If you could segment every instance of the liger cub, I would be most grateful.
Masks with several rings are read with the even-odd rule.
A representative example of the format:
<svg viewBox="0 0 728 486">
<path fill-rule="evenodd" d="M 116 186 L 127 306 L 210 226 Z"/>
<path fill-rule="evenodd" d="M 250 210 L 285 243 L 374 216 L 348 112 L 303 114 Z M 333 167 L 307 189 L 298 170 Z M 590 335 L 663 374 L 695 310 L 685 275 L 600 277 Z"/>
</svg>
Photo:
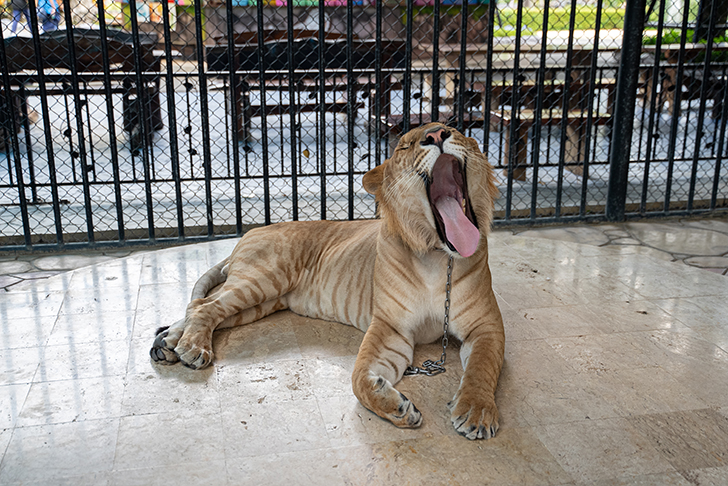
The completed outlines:
<svg viewBox="0 0 728 486">
<path fill-rule="evenodd" d="M 453 256 L 448 334 L 462 342 L 460 353 L 464 371 L 459 388 L 449 405 L 454 429 L 469 439 L 492 438 L 498 429 L 498 414 L 494 396 L 504 357 L 504 330 L 501 316 L 492 287 L 486 238 L 492 221 L 494 201 L 498 194 L 492 168 L 474 140 L 443 124 L 431 123 L 403 135 L 390 159 L 363 175 L 364 189 L 376 197 L 380 219 L 364 221 L 286 222 L 251 230 L 242 237 L 229 257 L 206 272 L 195 285 L 185 318 L 168 328 L 159 330 L 150 353 L 153 360 L 161 364 L 181 363 L 196 370 L 208 366 L 213 359 L 212 340 L 213 330 L 248 324 L 283 308 L 301 315 L 349 324 L 365 332 L 352 375 L 353 392 L 365 407 L 399 427 L 419 427 L 423 417 L 414 404 L 395 388 L 413 359 L 414 345 L 442 339 L 448 262 Z"/>
</svg>

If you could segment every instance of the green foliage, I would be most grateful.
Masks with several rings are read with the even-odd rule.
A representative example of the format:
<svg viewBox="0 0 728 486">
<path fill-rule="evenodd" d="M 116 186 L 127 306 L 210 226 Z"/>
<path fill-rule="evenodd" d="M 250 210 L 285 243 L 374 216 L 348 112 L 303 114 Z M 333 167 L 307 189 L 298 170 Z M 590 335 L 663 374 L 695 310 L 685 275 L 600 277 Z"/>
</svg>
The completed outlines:
<svg viewBox="0 0 728 486">
<path fill-rule="evenodd" d="M 543 30 L 544 13 L 542 8 L 531 8 L 523 9 L 522 20 L 522 34 L 528 34 Z M 496 18 L 494 36 L 511 36 L 515 33 L 517 17 L 517 10 L 510 8 L 499 9 L 502 26 L 499 26 Z M 578 5 L 575 14 L 575 30 L 586 30 L 593 29 L 596 24 L 597 10 L 596 6 Z M 569 30 L 571 8 L 553 8 L 549 10 L 548 23 L 549 31 Z M 601 29 L 619 29 L 623 28 L 624 9 L 610 8 L 603 8 L 601 18 Z"/>
<path fill-rule="evenodd" d="M 681 41 L 681 30 L 677 29 L 664 29 L 662 37 L 662 45 L 671 44 L 679 44 Z M 657 35 L 653 36 L 649 36 L 643 37 L 642 44 L 645 45 L 657 45 Z M 693 43 L 694 30 L 690 29 L 686 31 L 686 43 Z M 724 42 L 728 42 L 728 36 L 718 36 L 714 38 L 714 42 L 720 43 Z M 703 39 L 699 42 L 707 45 L 707 40 Z"/>
</svg>

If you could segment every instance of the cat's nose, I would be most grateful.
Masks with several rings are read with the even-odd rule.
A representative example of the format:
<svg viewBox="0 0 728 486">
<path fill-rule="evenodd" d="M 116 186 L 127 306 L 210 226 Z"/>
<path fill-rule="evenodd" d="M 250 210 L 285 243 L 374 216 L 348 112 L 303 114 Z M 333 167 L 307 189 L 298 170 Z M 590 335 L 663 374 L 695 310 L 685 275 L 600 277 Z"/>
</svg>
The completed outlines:
<svg viewBox="0 0 728 486">
<path fill-rule="evenodd" d="M 443 151 L 443 143 L 451 134 L 449 130 L 445 128 L 438 128 L 430 132 L 426 133 L 425 138 L 421 145 L 437 145 Z"/>
</svg>

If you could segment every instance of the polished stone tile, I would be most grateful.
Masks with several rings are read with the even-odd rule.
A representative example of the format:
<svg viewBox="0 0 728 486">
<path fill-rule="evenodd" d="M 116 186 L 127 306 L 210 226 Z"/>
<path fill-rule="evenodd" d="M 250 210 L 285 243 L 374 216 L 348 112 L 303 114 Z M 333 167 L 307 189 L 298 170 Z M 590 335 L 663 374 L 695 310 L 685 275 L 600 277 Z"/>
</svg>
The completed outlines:
<svg viewBox="0 0 728 486">
<path fill-rule="evenodd" d="M 109 480 L 110 473 L 106 472 L 100 472 L 81 476 L 74 476 L 62 478 L 55 477 L 51 478 L 53 486 L 108 486 L 110 479 Z M 48 479 L 42 479 L 44 480 L 32 481 L 23 481 L 16 484 L 24 486 L 45 486 L 50 483 Z"/>
<path fill-rule="evenodd" d="M 648 257 L 654 260 L 672 262 L 676 260 L 671 253 L 644 246 L 628 245 L 616 245 L 614 246 L 604 247 L 605 252 L 614 254 L 625 255 L 639 255 Z"/>
<path fill-rule="evenodd" d="M 102 255 L 96 255 L 92 256 L 80 254 L 71 254 L 67 255 L 55 255 L 39 258 L 34 261 L 35 266 L 42 270 L 71 270 L 91 265 L 112 261 L 115 258 Z"/>
<path fill-rule="evenodd" d="M 728 235 L 695 227 L 687 228 L 657 223 L 638 223 L 629 223 L 625 225 L 632 234 L 642 242 L 651 247 L 661 249 L 667 249 L 671 252 L 696 255 L 721 255 L 728 252 Z"/>
<path fill-rule="evenodd" d="M 129 341 L 118 340 L 95 343 L 70 344 L 44 347 L 43 356 L 35 378 L 35 382 L 124 375 L 126 371 L 129 354 Z"/>
<path fill-rule="evenodd" d="M 336 451 L 341 459 L 341 472 L 347 484 L 402 484 L 406 485 L 433 484 L 534 485 L 564 484 L 571 479 L 529 429 L 510 429 L 502 432 L 497 438 L 486 441 L 471 442 L 461 437 L 439 437 L 394 441 L 340 448 Z"/>
<path fill-rule="evenodd" d="M 28 394 L 30 388 L 30 384 L 7 385 L 0 386 L 0 429 L 7 429 L 11 430 L 16 424 L 17 418 Z M 0 450 L 5 450 L 0 448 Z"/>
<path fill-rule="evenodd" d="M 591 373 L 626 369 L 658 367 L 664 355 L 653 347 L 641 346 L 634 341 L 644 338 L 638 333 L 613 333 L 611 334 L 589 335 L 571 337 L 549 338 L 545 341 L 552 347 L 554 351 L 564 359 L 575 369 L 582 372 Z"/>
<path fill-rule="evenodd" d="M 275 402 L 273 406 L 265 401 L 241 406 L 234 402 L 227 402 L 222 398 L 222 437 L 216 437 L 224 446 L 225 457 L 233 461 L 238 458 L 316 449 L 331 448 L 322 417 L 315 399 Z"/>
<path fill-rule="evenodd" d="M 701 469 L 695 469 L 687 471 L 683 471 L 682 474 L 688 481 L 690 485 L 711 486 L 725 486 L 728 482 L 728 469 L 727 465 L 722 467 L 716 467 Z"/>
<path fill-rule="evenodd" d="M 538 335 L 544 338 L 549 337 L 578 336 L 586 334 L 602 334 L 596 325 L 599 319 L 595 313 L 591 311 L 591 305 L 574 305 L 568 306 L 533 308 L 525 308 L 508 314 L 511 319 L 506 325 L 504 321 L 504 326 L 507 331 L 513 326 L 522 331 L 531 330 L 529 334 Z M 507 333 L 507 338 L 511 337 Z"/>
<path fill-rule="evenodd" d="M 601 371 L 578 377 L 575 381 L 581 383 L 583 379 L 588 379 L 592 390 L 613 407 L 621 416 L 630 417 L 648 413 L 667 412 L 679 410 L 705 408 L 707 403 L 694 394 L 675 391 L 683 389 L 680 382 L 664 369 L 657 367 L 649 368 L 632 368 Z"/>
<path fill-rule="evenodd" d="M 529 411 L 522 414 L 531 426 L 538 426 L 618 417 L 619 413 L 617 408 L 601 394 L 594 377 L 579 375 L 575 373 L 554 377 L 548 380 L 538 380 L 527 382 L 518 382 L 513 386 L 520 386 L 523 390 L 523 405 L 515 405 Z"/>
<path fill-rule="evenodd" d="M 609 242 L 609 237 L 605 235 L 605 231 L 606 227 L 601 225 L 597 226 L 580 225 L 574 226 L 555 228 L 540 228 L 524 231 L 517 234 L 522 237 L 531 237 L 544 238 L 554 240 L 585 244 L 597 246 L 601 246 Z"/>
<path fill-rule="evenodd" d="M 110 471 L 113 465 L 119 424 L 119 419 L 95 420 L 29 427 L 16 427 L 0 467 L 0 484 L 7 484 L 39 481 L 54 482 L 63 478 L 78 477 L 85 477 Z"/>
<path fill-rule="evenodd" d="M 128 341 L 131 337 L 135 315 L 135 311 L 113 311 L 100 314 L 96 313 L 88 314 L 61 314 L 56 321 L 47 343 L 49 346 L 79 344 L 85 343 L 115 341 Z"/>
<path fill-rule="evenodd" d="M 340 472 L 343 462 L 334 449 L 320 449 L 318 450 L 307 450 L 288 453 L 249 457 L 242 461 L 235 461 L 228 465 L 228 479 L 230 484 L 245 486 L 288 486 L 292 485 L 301 486 L 342 486 L 346 484 L 343 479 Z"/>
<path fill-rule="evenodd" d="M 123 417 L 120 421 L 115 458 L 113 464 L 114 470 L 131 469 L 144 465 L 161 467 L 165 466 L 169 467 L 179 464 L 213 461 L 223 457 L 224 450 L 221 438 L 223 434 L 221 417 L 219 413 L 210 413 L 194 410 L 176 411 L 168 413 L 156 413 Z"/>
<path fill-rule="evenodd" d="M 139 284 L 143 285 L 180 282 L 194 282 L 208 270 L 214 263 L 209 262 L 204 249 L 193 246 L 182 247 L 144 254 Z"/>
<path fill-rule="evenodd" d="M 128 469 L 112 471 L 109 475 L 109 486 L 167 486 L 171 484 L 178 486 L 216 486 L 246 484 L 243 477 L 238 481 L 232 481 L 228 483 L 226 464 L 223 458 L 206 462 L 190 462 L 168 466 Z M 137 466 L 144 466 L 144 463 Z"/>
<path fill-rule="evenodd" d="M 24 273 L 32 270 L 34 266 L 30 263 L 25 261 L 0 261 L 0 274 L 7 274 Z"/>
<path fill-rule="evenodd" d="M 693 220 L 685 219 L 680 222 L 683 226 L 688 227 L 700 228 L 707 230 L 720 232 L 728 235 L 728 221 L 723 220 L 719 219 L 709 219 Z"/>
<path fill-rule="evenodd" d="M 506 342 L 504 372 L 507 365 L 510 378 L 516 380 L 547 380 L 554 376 L 560 376 L 574 371 L 574 367 L 560 355 L 559 350 L 550 345 L 546 340 L 536 340 L 532 341 L 524 341 Z M 572 340 L 581 338 L 562 338 Z"/>
<path fill-rule="evenodd" d="M 57 316 L 38 316 L 40 317 L 19 318 L 4 320 L 0 322 L 0 350 L 5 349 L 13 349 L 31 347 L 46 344 L 57 319 Z"/>
<path fill-rule="evenodd" d="M 220 396 L 218 392 L 218 385 L 213 370 L 196 371 L 180 366 L 171 367 L 157 366 L 162 373 L 153 372 L 138 374 L 127 374 L 124 381 L 123 398 L 120 402 L 122 415 L 138 415 L 154 413 L 177 413 L 189 410 L 198 410 L 205 413 L 220 413 Z"/>
<path fill-rule="evenodd" d="M 284 360 L 297 360 L 303 358 L 294 329 L 298 324 L 293 325 L 291 321 L 295 314 L 288 312 L 279 312 L 250 325 L 216 331 L 213 335 L 213 348 L 216 364 L 223 365 L 255 364 L 267 361 Z"/>
<path fill-rule="evenodd" d="M 105 289 L 138 287 L 141 272 L 142 256 L 135 256 L 113 261 L 103 265 L 96 265 L 79 269 L 73 271 L 70 283 L 70 287 L 75 289 L 82 288 L 89 289 L 94 288 Z"/>
<path fill-rule="evenodd" d="M 8 293 L 16 294 L 21 293 L 37 293 L 60 292 L 65 291 L 68 287 L 72 276 L 72 272 L 58 273 L 60 272 L 32 272 L 34 273 L 20 274 L 16 275 L 16 277 L 24 279 L 24 281 L 16 284 L 8 289 Z"/>
<path fill-rule="evenodd" d="M 312 392 L 319 398 L 325 398 L 336 396 L 353 395 L 352 389 L 351 378 L 356 359 L 356 355 L 347 356 L 323 358 L 315 358 L 307 359 L 303 361 L 307 374 L 310 379 Z"/>
<path fill-rule="evenodd" d="M 711 409 L 680 411 L 657 414 L 642 415 L 629 419 L 629 423 L 646 438 L 655 449 L 678 471 L 725 466 L 728 461 L 728 418 Z"/>
<path fill-rule="evenodd" d="M 111 312 L 132 312 L 137 308 L 138 290 L 137 286 L 128 288 L 118 288 L 111 290 L 107 290 L 99 288 L 86 289 L 80 288 L 81 289 L 72 288 L 67 291 L 61 310 L 59 315 L 91 314 L 98 314 L 102 315 Z"/>
<path fill-rule="evenodd" d="M 575 486 L 689 486 L 702 483 L 694 483 L 688 482 L 679 472 L 668 472 L 666 473 L 631 476 L 605 479 L 596 481 L 590 480 L 582 482 L 577 482 Z"/>
<path fill-rule="evenodd" d="M 603 303 L 596 307 L 590 307 L 593 317 L 591 321 L 594 327 L 604 333 L 627 332 L 657 330 L 683 330 L 687 327 L 679 320 L 662 309 L 653 302 L 628 299 L 616 302 Z"/>
<path fill-rule="evenodd" d="M 495 281 L 493 287 L 498 293 L 512 308 L 517 309 L 544 307 L 552 307 L 566 305 L 584 304 L 588 301 L 583 297 L 569 285 L 561 283 L 556 283 L 552 281 L 530 281 L 506 283 L 499 283 Z"/>
<path fill-rule="evenodd" d="M 719 275 L 676 263 L 672 264 L 666 263 L 663 271 L 658 272 L 645 270 L 627 275 L 625 270 L 624 275 L 617 277 L 624 283 L 634 288 L 640 294 L 649 299 L 662 299 L 667 298 L 727 295 L 725 278 Z"/>
<path fill-rule="evenodd" d="M 21 319 L 45 317 L 57 315 L 65 297 L 65 291 L 40 291 L 33 289 L 26 292 L 8 292 L 1 296 L 0 301 L 0 322 L 10 322 L 15 319 Z"/>
<path fill-rule="evenodd" d="M 533 322 L 534 319 L 529 318 L 527 310 L 516 310 L 509 307 L 505 308 L 499 306 L 503 320 L 506 339 L 507 342 L 513 341 L 542 339 L 548 336 L 546 331 L 540 326 Z"/>
<path fill-rule="evenodd" d="M 282 402 L 295 402 L 313 398 L 313 386 L 306 366 L 303 360 L 280 360 L 272 361 L 264 360 L 259 363 L 247 365 L 216 365 L 217 379 L 220 385 L 220 399 L 222 404 L 278 404 Z"/>
<path fill-rule="evenodd" d="M 124 376 L 119 376 L 34 383 L 31 387 L 17 422 L 18 427 L 76 422 L 119 417 L 121 408 L 121 399 L 124 387 Z"/>
<path fill-rule="evenodd" d="M 703 297 L 699 296 L 690 298 L 661 299 L 652 301 L 657 305 L 671 315 L 689 327 L 696 325 L 715 325 L 725 330 L 728 335 L 728 298 L 712 296 Z"/>
<path fill-rule="evenodd" d="M 4 385 L 30 383 L 35 375 L 38 368 L 39 363 L 44 360 L 46 355 L 44 347 L 5 349 L 0 356 L 0 363 L 3 363 L 0 367 L 0 386 Z"/>
<path fill-rule="evenodd" d="M 535 428 L 537 436 L 558 462 L 576 481 L 594 481 L 626 476 L 630 475 L 634 476 L 669 472 L 674 470 L 669 462 L 661 456 L 649 440 L 634 430 L 630 422 L 621 418 L 614 419 L 590 420 L 544 426 Z"/>
<path fill-rule="evenodd" d="M 649 417 L 696 413 L 715 406 L 713 420 L 728 418 L 728 363 L 725 278 L 681 264 L 666 263 L 649 256 L 668 254 L 643 247 L 599 247 L 496 232 L 490 244 L 495 291 L 504 317 L 507 340 L 505 361 L 496 395 L 501 427 L 495 440 L 470 442 L 455 433 L 446 404 L 457 390 L 462 373 L 457 342 L 448 347 L 445 375 L 406 378 L 396 385 L 421 411 L 425 421 L 420 429 L 398 429 L 365 409 L 352 394 L 350 379 L 362 334 L 354 328 L 280 312 L 251 325 L 214 332 L 214 364 L 205 370 L 153 364 L 148 355 L 156 328 L 182 319 L 194 282 L 210 265 L 227 256 L 236 241 L 213 242 L 141 254 L 24 285 L 23 291 L 0 296 L 0 447 L 0 484 L 57 484 L 303 484 L 542 484 L 567 485 L 724 483 L 725 466 L 700 467 L 706 463 L 697 461 L 678 471 L 631 422 Z M 97 432 L 90 433 L 91 466 L 76 468 L 66 452 L 53 450 L 41 437 L 62 438 L 102 422 L 113 424 L 102 447 Z M 693 450 L 711 451 L 724 445 L 715 437 L 717 429 L 703 418 L 681 437 L 699 442 Z M 414 362 L 441 356 L 440 344 L 417 346 Z M 85 457 L 85 434 L 65 439 L 77 458 Z M 625 237 L 614 227 L 608 237 Z M 694 431 L 713 427 L 711 434 Z"/>
<path fill-rule="evenodd" d="M 311 358 L 357 355 L 364 334 L 360 331 L 353 327 L 327 321 L 295 316 L 296 321 L 293 330 L 303 357 Z"/>
<path fill-rule="evenodd" d="M 669 371 L 691 367 L 703 367 L 707 369 L 714 369 L 715 371 L 728 372 L 728 353 L 711 342 L 705 340 L 696 332 L 688 328 L 685 332 L 654 331 L 647 333 L 633 333 L 633 344 L 640 347 L 643 353 L 648 353 L 655 358 L 656 362 Z"/>
</svg>

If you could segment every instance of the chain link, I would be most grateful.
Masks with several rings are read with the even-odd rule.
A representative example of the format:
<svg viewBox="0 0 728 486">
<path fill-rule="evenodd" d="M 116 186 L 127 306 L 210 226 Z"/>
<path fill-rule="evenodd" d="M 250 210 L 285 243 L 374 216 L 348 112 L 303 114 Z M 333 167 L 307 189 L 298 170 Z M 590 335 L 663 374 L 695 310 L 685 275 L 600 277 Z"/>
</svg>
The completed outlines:
<svg viewBox="0 0 728 486">
<path fill-rule="evenodd" d="M 448 332 L 449 322 L 450 302 L 451 282 L 453 263 L 453 257 L 449 255 L 447 274 L 445 309 L 442 344 L 442 353 L 440 359 L 436 361 L 431 360 L 427 360 L 423 362 L 421 367 L 408 366 L 404 373 L 404 376 L 409 376 L 421 374 L 428 376 L 433 376 L 442 373 L 446 371 L 444 364 L 446 360 L 446 350 L 449 343 Z"/>
</svg>

